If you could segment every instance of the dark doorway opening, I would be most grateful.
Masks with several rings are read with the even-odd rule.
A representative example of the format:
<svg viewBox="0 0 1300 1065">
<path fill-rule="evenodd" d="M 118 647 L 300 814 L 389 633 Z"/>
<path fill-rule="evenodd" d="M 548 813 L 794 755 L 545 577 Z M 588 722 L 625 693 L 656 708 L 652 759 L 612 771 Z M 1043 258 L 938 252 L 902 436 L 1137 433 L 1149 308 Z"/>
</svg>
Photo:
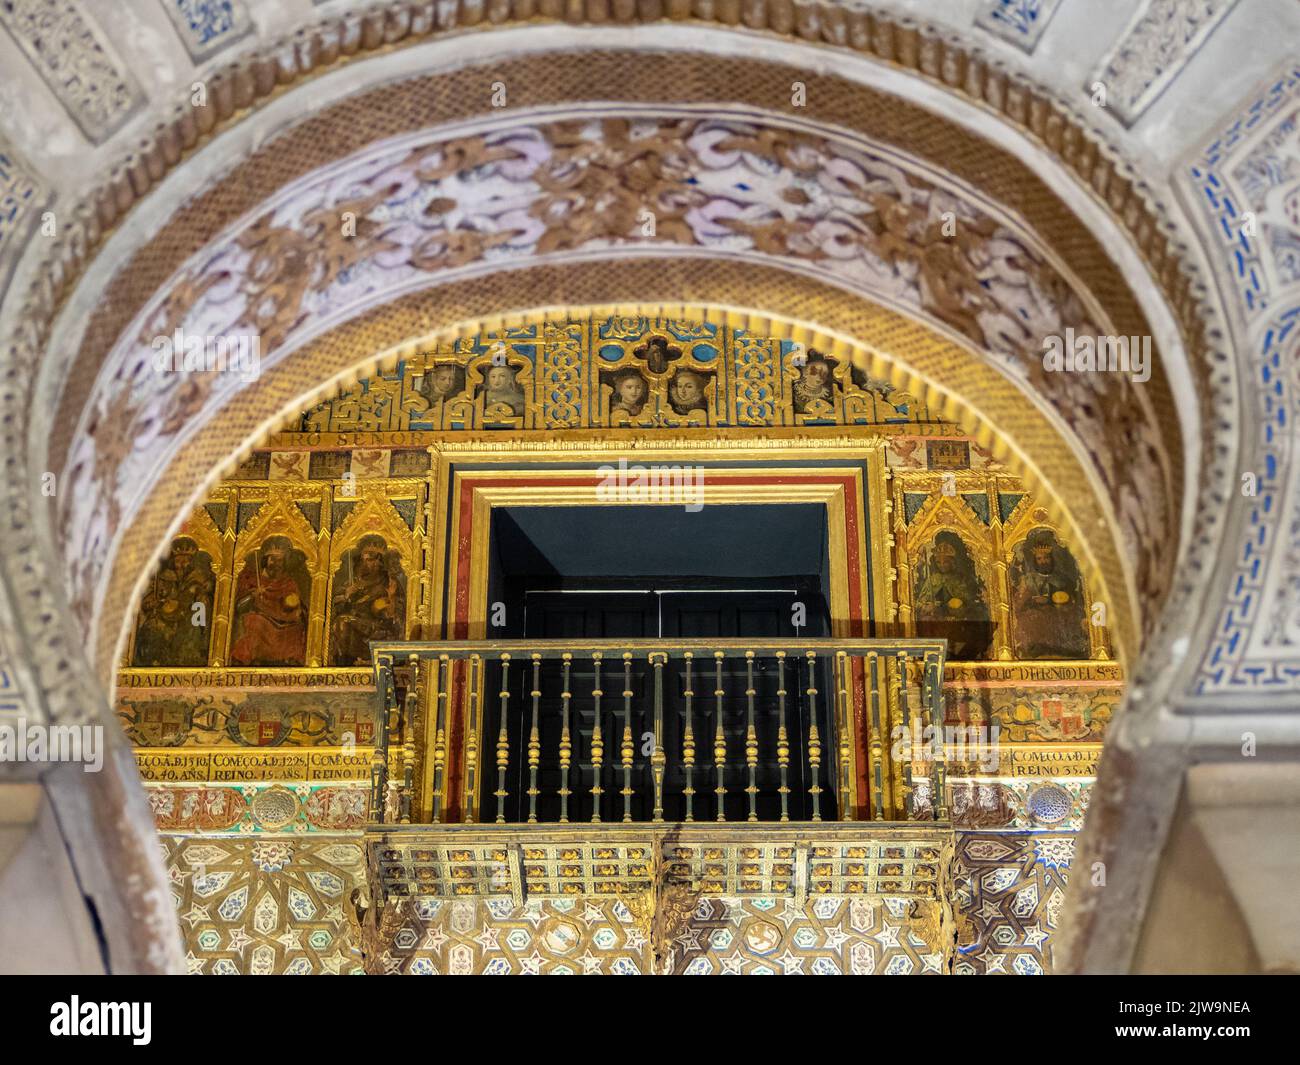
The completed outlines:
<svg viewBox="0 0 1300 1065">
<path fill-rule="evenodd" d="M 566 674 L 558 661 L 515 663 L 505 679 L 510 762 L 502 810 L 505 820 L 559 821 L 562 808 L 569 820 L 651 820 L 654 682 L 647 651 L 652 640 L 678 645 L 659 674 L 664 709 L 662 743 L 667 756 L 663 794 L 664 820 L 746 820 L 753 811 L 759 820 L 811 818 L 809 735 L 815 720 L 822 748 L 820 814 L 828 820 L 836 815 L 833 776 L 835 733 L 828 659 L 804 659 L 799 640 L 830 635 L 828 536 L 825 508 L 815 504 L 784 505 L 714 505 L 694 514 L 672 506 L 509 507 L 492 512 L 489 590 L 492 637 L 557 642 L 573 655 Z M 485 676 L 485 736 L 497 737 L 501 722 L 502 667 L 494 663 Z M 788 646 L 787 657 L 745 655 L 732 647 L 717 659 L 708 642 L 739 639 Z M 540 748 L 536 798 L 527 795 L 532 779 L 526 756 L 535 690 Z M 499 776 L 491 771 L 483 775 L 482 817 L 490 821 L 498 811 Z M 606 653 L 598 670 L 588 647 L 596 640 L 625 640 L 633 658 Z M 757 752 L 751 799 L 747 748 L 751 698 Z M 559 748 L 567 700 L 572 754 L 565 774 Z M 624 733 L 633 745 L 630 800 L 625 802 Z M 592 758 L 598 704 L 604 752 L 598 774 Z M 720 768 L 716 758 L 719 722 L 725 758 Z M 695 766 L 688 765 L 688 723 Z M 787 748 L 784 773 L 777 754 Z"/>
</svg>

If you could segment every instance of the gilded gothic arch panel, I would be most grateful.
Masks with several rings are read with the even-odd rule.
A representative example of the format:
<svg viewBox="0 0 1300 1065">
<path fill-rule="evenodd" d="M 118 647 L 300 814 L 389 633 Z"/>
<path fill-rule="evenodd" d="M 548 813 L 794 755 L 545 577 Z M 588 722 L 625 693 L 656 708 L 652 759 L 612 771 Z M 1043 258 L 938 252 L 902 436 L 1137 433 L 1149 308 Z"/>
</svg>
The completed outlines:
<svg viewBox="0 0 1300 1065">
<path fill-rule="evenodd" d="M 274 366 L 189 439 L 173 459 L 124 535 L 112 574 L 98 639 L 105 678 L 111 677 L 124 622 L 167 530 L 234 466 L 236 456 L 265 441 L 266 432 L 377 369 L 454 340 L 522 322 L 589 314 L 673 313 L 741 325 L 758 335 L 794 338 L 808 349 L 830 352 L 921 400 L 933 416 L 962 425 L 1033 487 L 1087 558 L 1086 570 L 1098 574 L 1094 597 L 1115 605 L 1111 625 L 1122 657 L 1131 653 L 1136 636 L 1127 574 L 1112 534 L 1103 500 L 1078 488 L 1090 483 L 1087 473 L 1050 420 L 1024 403 L 1018 390 L 996 371 L 916 320 L 864 302 L 828 285 L 767 267 L 685 257 L 539 267 L 417 292 L 341 325 Z M 565 291 L 574 302 L 566 311 L 522 310 L 504 318 L 495 312 L 501 305 L 528 308 L 554 291 Z M 684 290 L 714 297 L 708 304 L 684 305 L 671 302 L 673 294 Z M 792 316 L 816 308 L 815 325 Z M 357 351 L 376 353 L 358 363 Z M 631 293 L 639 293 L 647 303 L 631 302 Z M 628 302 L 612 302 L 627 292 Z M 746 310 L 761 301 L 762 311 Z"/>
</svg>

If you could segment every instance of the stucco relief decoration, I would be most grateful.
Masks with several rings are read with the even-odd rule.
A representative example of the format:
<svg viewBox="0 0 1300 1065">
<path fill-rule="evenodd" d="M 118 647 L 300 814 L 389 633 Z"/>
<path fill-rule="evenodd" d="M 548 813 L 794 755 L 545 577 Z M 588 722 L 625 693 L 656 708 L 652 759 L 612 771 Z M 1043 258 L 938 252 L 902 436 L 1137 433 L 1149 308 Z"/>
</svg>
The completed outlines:
<svg viewBox="0 0 1300 1065">
<path fill-rule="evenodd" d="M 249 33 L 254 28 L 247 10 L 241 0 L 164 0 L 163 6 L 176 28 L 192 58 L 197 62 L 201 62 Z"/>
<path fill-rule="evenodd" d="M 1167 461 L 1148 419 L 1121 413 L 1150 403 L 1126 374 L 1047 374 L 1042 365 L 1043 338 L 1073 329 L 1077 336 L 1112 333 L 1070 281 L 1014 223 L 916 174 L 899 159 L 858 151 L 817 136 L 723 119 L 611 119 L 543 124 L 439 141 L 426 132 L 394 140 L 305 177 L 223 232 L 181 269 L 137 318 L 110 355 L 65 474 L 62 527 L 69 530 L 70 592 L 82 621 L 91 619 L 106 552 L 121 524 L 203 412 L 216 409 L 246 383 L 240 374 L 157 372 L 154 345 L 159 336 L 234 338 L 259 352 L 263 368 L 329 324 L 462 268 L 592 252 L 687 246 L 757 260 L 798 260 L 834 281 L 930 318 L 1045 395 L 1086 444 L 1137 558 L 1139 586 L 1158 596 L 1168 577 L 1149 546 L 1165 522 Z M 644 236 L 641 214 L 647 208 L 655 215 L 655 236 Z"/>
<path fill-rule="evenodd" d="M 119 128 L 144 99 L 136 82 L 99 29 L 73 0 L 3 0 L 0 4 L 0 20 L 89 140 L 98 144 Z"/>
<path fill-rule="evenodd" d="M 25 216 L 45 197 L 45 191 L 39 180 L 7 140 L 0 135 L 0 253 L 4 252 L 9 242 L 17 238 L 23 226 Z"/>
<path fill-rule="evenodd" d="M 1108 106 L 1126 126 L 1134 123 L 1177 75 L 1235 5 L 1238 0 L 1148 0 L 1090 80 L 1105 84 Z"/>
</svg>

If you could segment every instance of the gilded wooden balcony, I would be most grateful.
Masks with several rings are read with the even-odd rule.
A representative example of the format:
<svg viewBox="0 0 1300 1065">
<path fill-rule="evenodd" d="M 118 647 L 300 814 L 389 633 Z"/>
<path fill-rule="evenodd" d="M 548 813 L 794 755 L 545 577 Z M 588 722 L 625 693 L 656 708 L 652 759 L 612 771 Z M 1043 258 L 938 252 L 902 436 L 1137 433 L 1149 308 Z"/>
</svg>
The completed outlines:
<svg viewBox="0 0 1300 1065">
<path fill-rule="evenodd" d="M 914 745 L 901 757 L 892 741 L 902 732 L 920 736 L 941 722 L 941 684 L 946 646 L 943 640 L 724 640 L 705 641 L 471 641 L 375 644 L 372 649 L 378 685 L 387 710 L 372 765 L 372 806 L 380 826 L 435 824 L 562 825 L 864 821 L 946 821 L 943 746 Z"/>
</svg>

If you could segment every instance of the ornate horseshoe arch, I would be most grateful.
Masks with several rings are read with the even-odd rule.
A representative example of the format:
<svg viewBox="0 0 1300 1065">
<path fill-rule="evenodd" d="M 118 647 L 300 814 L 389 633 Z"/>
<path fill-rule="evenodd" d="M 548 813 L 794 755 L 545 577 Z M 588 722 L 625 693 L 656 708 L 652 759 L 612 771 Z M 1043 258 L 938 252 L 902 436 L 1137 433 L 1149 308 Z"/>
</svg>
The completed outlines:
<svg viewBox="0 0 1300 1065">
<path fill-rule="evenodd" d="M 835 6 L 767 6 L 745 21 L 723 4 L 688 29 L 629 6 L 619 17 L 651 23 L 613 38 L 604 29 L 511 24 L 536 12 L 500 8 L 492 32 L 476 32 L 483 14 L 466 6 L 456 27 L 422 22 L 400 3 L 373 17 L 330 21 L 299 31 L 287 53 L 253 55 L 212 77 L 209 105 L 171 117 L 86 205 L 53 254 L 55 283 L 38 280 L 35 252 L 18 267 L 5 308 L 25 318 L 9 358 L 28 370 L 25 390 L 4 397 L 25 412 L 28 469 L 56 471 L 62 488 L 52 508 L 19 498 L 14 514 L 28 569 L 13 580 L 42 603 L 32 678 L 50 718 L 72 720 L 91 694 L 102 705 L 149 570 L 183 516 L 235 462 L 290 417 L 425 343 L 573 313 L 675 313 L 738 325 L 840 354 L 913 394 L 987 446 L 1036 491 L 1095 575 L 1088 599 L 1109 604 L 1116 650 L 1152 701 L 1175 683 L 1167 610 L 1194 608 L 1221 517 L 1205 501 L 1222 495 L 1234 442 L 1207 430 L 1234 404 L 1231 376 L 1191 255 L 1164 205 L 1079 115 L 1030 83 L 933 29 Z M 1155 338 L 1150 382 L 1044 372 L 1039 336 L 1064 332 Z M 151 372 L 154 338 L 244 332 L 260 340 L 260 376 L 201 381 Z M 14 294 L 25 281 L 33 295 L 20 309 Z M 154 872 L 136 839 L 133 861 Z"/>
</svg>

